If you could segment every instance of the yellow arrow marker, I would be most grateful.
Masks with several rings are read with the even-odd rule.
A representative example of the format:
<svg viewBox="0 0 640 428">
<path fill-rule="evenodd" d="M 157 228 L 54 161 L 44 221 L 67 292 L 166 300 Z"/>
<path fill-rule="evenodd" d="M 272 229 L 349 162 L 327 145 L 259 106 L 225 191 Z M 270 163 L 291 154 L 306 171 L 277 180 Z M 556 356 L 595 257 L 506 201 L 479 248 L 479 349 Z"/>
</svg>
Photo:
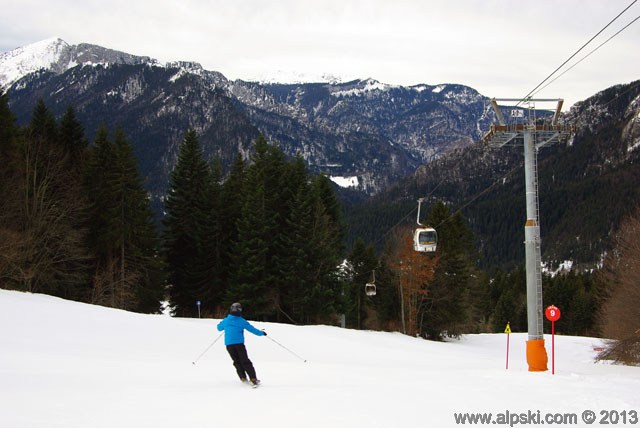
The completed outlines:
<svg viewBox="0 0 640 428">
<path fill-rule="evenodd" d="M 508 322 L 507 325 L 504 331 L 504 333 L 510 334 L 511 332 L 510 324 Z"/>
</svg>

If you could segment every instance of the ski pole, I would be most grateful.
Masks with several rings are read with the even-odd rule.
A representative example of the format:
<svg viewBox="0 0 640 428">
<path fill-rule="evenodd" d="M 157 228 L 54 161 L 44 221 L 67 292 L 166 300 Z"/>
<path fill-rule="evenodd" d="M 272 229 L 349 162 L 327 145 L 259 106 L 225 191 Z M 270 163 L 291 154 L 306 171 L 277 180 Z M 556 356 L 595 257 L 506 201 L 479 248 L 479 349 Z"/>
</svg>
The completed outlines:
<svg viewBox="0 0 640 428">
<path fill-rule="evenodd" d="M 217 341 L 221 338 L 224 333 L 225 332 L 221 332 L 216 338 L 192 363 L 194 366 L 196 363 Z"/>
<path fill-rule="evenodd" d="M 301 360 L 306 363 L 308 361 L 297 354 L 286 347 L 274 339 L 270 336 L 267 335 L 266 337 L 284 349 Z"/>
</svg>

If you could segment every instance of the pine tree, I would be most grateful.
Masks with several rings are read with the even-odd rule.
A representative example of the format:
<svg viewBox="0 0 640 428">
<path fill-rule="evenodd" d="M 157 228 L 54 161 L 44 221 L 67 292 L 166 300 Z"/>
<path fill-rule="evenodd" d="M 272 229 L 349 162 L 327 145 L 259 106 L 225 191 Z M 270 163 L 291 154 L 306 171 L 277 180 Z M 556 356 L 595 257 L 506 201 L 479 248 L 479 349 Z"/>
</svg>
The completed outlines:
<svg viewBox="0 0 640 428">
<path fill-rule="evenodd" d="M 379 266 L 376 272 L 376 296 L 372 299 L 378 321 L 379 328 L 389 331 L 402 331 L 401 320 L 401 313 L 402 313 L 399 284 L 400 272 L 397 268 L 395 261 L 398 260 L 396 256 L 398 236 L 403 231 L 395 229 L 388 234 L 387 243 L 380 258 Z"/>
<path fill-rule="evenodd" d="M 89 241 L 95 259 L 93 284 L 90 301 L 98 304 L 143 312 L 158 312 L 164 295 L 161 265 L 156 253 L 158 242 L 148 198 L 143 186 L 132 147 L 121 130 L 116 130 L 114 142 L 109 141 L 107 128 L 102 124 L 98 130 L 94 146 L 90 152 L 85 177 L 85 191 L 90 202 L 89 219 Z"/>
<path fill-rule="evenodd" d="M 344 228 L 341 219 L 341 210 L 337 198 L 328 178 L 322 174 L 314 177 L 311 183 L 311 195 L 312 221 L 310 241 L 312 252 L 310 259 L 313 285 L 307 294 L 306 300 L 311 312 L 320 320 L 328 323 L 339 310 L 342 286 L 338 276 L 338 267 L 342 261 L 344 253 L 344 246 L 343 242 Z"/>
<path fill-rule="evenodd" d="M 2 209 L 7 199 L 6 192 L 15 178 L 14 176 L 16 165 L 15 157 L 17 156 L 16 137 L 18 131 L 15 117 L 9 108 L 8 103 L 8 96 L 5 94 L 0 94 L 0 164 L 4 166 L 0 170 L 0 205 L 0 220 L 6 210 Z"/>
<path fill-rule="evenodd" d="M 109 140 L 108 131 L 105 125 L 101 124 L 98 129 L 93 146 L 89 154 L 84 182 L 84 186 L 89 205 L 89 231 L 88 240 L 90 249 L 95 261 L 92 283 L 92 290 L 89 297 L 90 303 L 110 304 L 115 306 L 115 296 L 116 270 L 113 243 L 117 238 L 114 234 L 115 229 L 113 224 L 118 215 L 113 202 L 115 190 L 109 188 L 111 172 L 115 157 L 115 149 Z"/>
<path fill-rule="evenodd" d="M 238 239 L 238 228 L 237 223 L 241 215 L 243 203 L 246 178 L 245 164 L 241 154 L 239 152 L 227 178 L 222 185 L 220 191 L 219 212 L 220 243 L 219 268 L 220 286 L 223 296 L 223 304 L 229 303 L 224 297 L 226 297 L 226 291 L 229 286 L 230 278 L 235 270 L 234 260 L 232 254 L 234 246 Z"/>
<path fill-rule="evenodd" d="M 526 274 L 523 268 L 519 268 L 509 273 L 504 273 L 500 271 L 494 274 L 491 287 L 492 301 L 494 301 L 492 318 L 493 320 L 493 332 L 500 332 L 504 331 L 506 324 L 509 323 L 513 332 L 523 331 L 527 331 L 528 327 L 527 323 L 526 280 Z"/>
<path fill-rule="evenodd" d="M 45 142 L 51 145 L 58 145 L 58 127 L 54 116 L 46 106 L 43 100 L 39 99 L 33 111 L 31 121 L 29 125 L 30 137 L 33 139 L 37 139 L 41 142 Z"/>
<path fill-rule="evenodd" d="M 88 146 L 88 142 L 85 136 L 83 127 L 77 119 L 74 108 L 70 107 L 65 111 L 60 123 L 60 139 L 65 155 L 67 156 L 70 167 L 79 172 L 85 159 Z"/>
<path fill-rule="evenodd" d="M 312 183 L 314 193 L 319 202 L 323 206 L 322 214 L 327 216 L 327 224 L 330 229 L 329 233 L 331 234 L 333 242 L 330 244 L 333 249 L 334 256 L 336 261 L 342 258 L 344 251 L 344 238 L 345 234 L 344 225 L 342 218 L 342 209 L 330 179 L 326 176 L 322 174 L 315 177 Z"/>
<path fill-rule="evenodd" d="M 439 202 L 434 205 L 429 216 L 429 223 L 437 225 L 438 239 L 438 247 L 437 254 L 439 258 L 434 277 L 428 293 L 423 320 L 424 330 L 428 337 L 438 340 L 442 338 L 445 334 L 449 336 L 458 336 L 467 329 L 470 322 L 471 310 L 468 292 L 475 272 L 473 238 L 460 213 L 450 215 L 448 210 L 443 203 Z"/>
<path fill-rule="evenodd" d="M 367 316 L 367 306 L 371 304 L 372 297 L 365 297 L 365 285 L 372 282 L 376 271 L 378 267 L 378 260 L 376 256 L 374 247 L 365 245 L 364 241 L 359 239 L 355 243 L 352 250 L 347 258 L 348 274 L 348 281 L 345 283 L 343 300 L 344 302 L 344 311 L 347 327 L 354 327 L 358 329 L 362 328 L 364 322 Z"/>
<path fill-rule="evenodd" d="M 276 253 L 272 261 L 279 274 L 276 279 L 277 294 L 276 298 L 277 320 L 298 323 L 308 323 L 310 315 L 305 304 L 306 294 L 312 285 L 310 257 L 312 257 L 311 238 L 312 217 L 308 177 L 305 164 L 300 156 L 287 164 L 284 171 L 281 190 L 287 205 L 285 224 L 279 231 L 276 242 Z"/>
<path fill-rule="evenodd" d="M 163 221 L 165 227 L 163 239 L 170 291 L 170 300 L 175 316 L 197 316 L 196 301 L 202 301 L 202 293 L 208 286 L 208 256 L 205 252 L 205 240 L 210 239 L 206 235 L 208 217 L 207 213 L 211 174 L 208 166 L 204 159 L 197 135 L 194 130 L 189 130 L 186 134 L 180 149 L 176 165 L 171 174 L 170 185 L 165 205 L 166 215 Z"/>
<path fill-rule="evenodd" d="M 253 163 L 247 172 L 241 215 L 238 221 L 238 238 L 233 250 L 234 263 L 236 270 L 232 275 L 230 285 L 227 291 L 227 301 L 239 301 L 250 308 L 253 316 L 267 319 L 274 316 L 276 311 L 275 304 L 277 288 L 273 286 L 277 281 L 278 273 L 273 262 L 275 243 L 279 224 L 281 220 L 279 216 L 281 207 L 277 207 L 278 179 L 281 173 L 284 157 L 274 148 L 269 146 L 264 137 L 259 137 L 256 142 Z"/>
<path fill-rule="evenodd" d="M 117 130 L 114 143 L 115 159 L 115 169 L 112 178 L 115 192 L 113 203 L 119 213 L 118 220 L 113 224 L 116 230 L 114 234 L 118 237 L 114 243 L 119 250 L 120 276 L 118 294 L 120 301 L 117 307 L 145 312 L 159 312 L 161 300 L 165 297 L 160 263 L 157 257 L 157 236 L 148 198 L 143 186 L 132 147 L 121 130 Z"/>
<path fill-rule="evenodd" d="M 7 157 L 14 147 L 12 147 L 14 138 L 17 132 L 16 120 L 8 105 L 8 96 L 5 94 L 0 94 L 0 160 L 3 160 L 2 164 L 6 166 L 11 165 L 5 161 L 9 158 Z"/>
<path fill-rule="evenodd" d="M 236 224 L 238 232 L 232 251 L 234 271 L 229 273 L 229 286 L 226 292 L 226 302 L 240 301 L 251 310 L 252 316 L 284 322 L 303 323 L 322 321 L 333 322 L 339 306 L 340 286 L 337 272 L 341 257 L 343 231 L 340 221 L 340 207 L 326 176 L 310 179 L 302 157 L 288 161 L 279 147 L 268 144 L 263 136 L 256 140 L 252 162 L 240 180 L 231 176 L 223 187 L 223 201 L 232 201 L 230 189 L 239 189 L 240 185 L 234 184 L 234 180 L 242 181 L 241 193 L 242 207 Z"/>
<path fill-rule="evenodd" d="M 223 282 L 224 272 L 224 254 L 225 249 L 224 236 L 222 230 L 223 225 L 221 201 L 222 194 L 220 161 L 217 157 L 210 166 L 205 199 L 203 226 L 203 254 L 205 261 L 206 278 L 204 287 L 200 293 L 203 313 L 212 314 L 221 306 L 226 286 Z"/>
<path fill-rule="evenodd" d="M 23 289 L 24 287 L 19 274 L 19 268 L 21 264 L 21 252 L 17 244 L 23 242 L 21 231 L 21 220 L 23 188 L 24 174 L 21 170 L 23 163 L 21 159 L 18 142 L 18 128 L 15 118 L 8 105 L 8 96 L 0 93 L 0 165 L 3 165 L 0 169 L 0 287 Z"/>
</svg>

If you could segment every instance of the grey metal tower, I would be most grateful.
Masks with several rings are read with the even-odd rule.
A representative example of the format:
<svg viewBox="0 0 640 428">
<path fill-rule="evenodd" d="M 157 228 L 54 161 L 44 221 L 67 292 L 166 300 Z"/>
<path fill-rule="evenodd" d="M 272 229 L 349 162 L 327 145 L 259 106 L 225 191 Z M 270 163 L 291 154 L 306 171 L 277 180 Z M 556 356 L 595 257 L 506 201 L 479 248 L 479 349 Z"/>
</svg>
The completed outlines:
<svg viewBox="0 0 640 428">
<path fill-rule="evenodd" d="M 540 227 L 539 218 L 537 156 L 538 150 L 546 145 L 566 140 L 572 133 L 571 127 L 557 124 L 563 103 L 563 99 L 492 99 L 492 105 L 498 120 L 498 125 L 492 125 L 490 130 L 483 138 L 483 142 L 491 147 L 501 147 L 507 144 L 523 144 L 524 150 L 525 183 L 526 199 L 525 246 L 528 326 L 527 359 L 530 371 L 547 371 L 547 355 L 544 347 L 543 328 L 543 316 Z M 497 101 L 526 103 L 527 109 L 511 108 L 511 115 L 515 123 L 507 124 Z M 535 103 L 552 102 L 557 103 L 553 116 L 536 118 Z"/>
</svg>

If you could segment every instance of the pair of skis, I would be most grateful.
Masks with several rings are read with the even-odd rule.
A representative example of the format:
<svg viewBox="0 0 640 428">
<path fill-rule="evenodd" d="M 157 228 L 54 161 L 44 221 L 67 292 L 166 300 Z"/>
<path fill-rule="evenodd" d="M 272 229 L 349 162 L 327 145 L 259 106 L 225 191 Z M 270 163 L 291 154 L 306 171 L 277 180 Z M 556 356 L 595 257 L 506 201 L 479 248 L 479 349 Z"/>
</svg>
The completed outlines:
<svg viewBox="0 0 640 428">
<path fill-rule="evenodd" d="M 253 389 L 255 389 L 259 387 L 261 382 L 258 380 L 257 380 L 254 382 L 253 382 L 249 380 L 241 380 L 242 383 L 247 385 L 251 387 Z"/>
</svg>

